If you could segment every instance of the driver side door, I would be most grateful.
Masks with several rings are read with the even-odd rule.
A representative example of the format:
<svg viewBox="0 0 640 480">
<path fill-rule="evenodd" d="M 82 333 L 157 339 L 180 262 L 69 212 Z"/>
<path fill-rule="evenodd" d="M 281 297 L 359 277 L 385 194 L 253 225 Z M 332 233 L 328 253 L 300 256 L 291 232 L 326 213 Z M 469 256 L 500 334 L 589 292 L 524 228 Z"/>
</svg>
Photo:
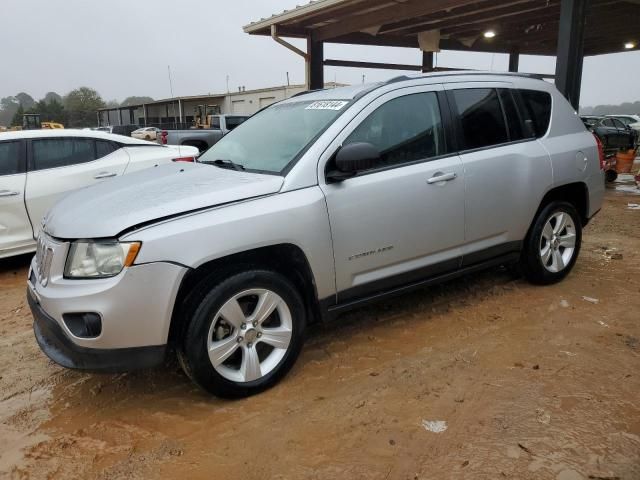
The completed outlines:
<svg viewBox="0 0 640 480">
<path fill-rule="evenodd" d="M 342 144 L 369 142 L 382 154 L 380 164 L 343 181 L 332 183 L 325 178 L 326 167 L 331 168 L 332 156 L 320 161 L 320 186 L 325 193 L 333 241 L 338 303 L 359 299 L 423 280 L 458 268 L 461 260 L 461 247 L 464 241 L 464 173 L 460 158 L 448 144 L 447 126 L 450 118 L 441 86 L 430 86 L 403 88 L 379 97 L 361 111 L 338 137 L 328 151 L 335 153 Z"/>
</svg>

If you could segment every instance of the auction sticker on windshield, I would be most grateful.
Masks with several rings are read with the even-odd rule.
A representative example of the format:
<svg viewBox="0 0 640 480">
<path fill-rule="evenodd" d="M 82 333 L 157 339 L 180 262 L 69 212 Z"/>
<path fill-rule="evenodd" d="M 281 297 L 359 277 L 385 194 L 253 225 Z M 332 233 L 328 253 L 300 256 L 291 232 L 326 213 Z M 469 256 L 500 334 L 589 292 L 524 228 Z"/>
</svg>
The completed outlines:
<svg viewBox="0 0 640 480">
<path fill-rule="evenodd" d="M 316 101 L 307 106 L 306 109 L 317 110 L 340 110 L 349 102 L 345 101 Z"/>
</svg>

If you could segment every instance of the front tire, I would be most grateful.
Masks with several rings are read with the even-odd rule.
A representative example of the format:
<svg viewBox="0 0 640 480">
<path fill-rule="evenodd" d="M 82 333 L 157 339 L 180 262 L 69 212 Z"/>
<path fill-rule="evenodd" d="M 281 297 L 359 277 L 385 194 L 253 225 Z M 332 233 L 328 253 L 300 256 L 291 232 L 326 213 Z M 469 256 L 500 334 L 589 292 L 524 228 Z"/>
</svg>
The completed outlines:
<svg viewBox="0 0 640 480">
<path fill-rule="evenodd" d="M 577 259 L 581 245 L 582 233 L 582 227 L 579 215 L 573 205 L 567 202 L 555 201 L 546 205 L 537 216 L 525 241 L 521 259 L 521 267 L 525 277 L 532 283 L 544 285 L 551 284 L 561 281 L 572 269 Z"/>
<path fill-rule="evenodd" d="M 184 333 L 181 346 L 178 350 L 179 360 L 188 376 L 205 390 L 220 397 L 237 398 L 249 396 L 266 390 L 283 378 L 293 365 L 299 354 L 303 344 L 306 324 L 306 311 L 300 294 L 285 276 L 266 270 L 252 270 L 232 275 L 220 282 L 208 282 L 200 286 L 187 301 L 186 310 L 189 323 Z"/>
</svg>

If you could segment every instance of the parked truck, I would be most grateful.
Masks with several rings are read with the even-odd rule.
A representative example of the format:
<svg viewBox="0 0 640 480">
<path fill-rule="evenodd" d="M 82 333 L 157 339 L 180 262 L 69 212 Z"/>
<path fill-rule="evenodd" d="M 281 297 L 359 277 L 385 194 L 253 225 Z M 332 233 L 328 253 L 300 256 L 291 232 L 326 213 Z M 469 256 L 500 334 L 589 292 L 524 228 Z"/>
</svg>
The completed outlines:
<svg viewBox="0 0 640 480">
<path fill-rule="evenodd" d="M 206 150 L 219 141 L 225 135 L 249 118 L 249 116 L 233 115 L 209 115 L 210 128 L 192 128 L 184 130 L 163 130 L 157 137 L 157 142 L 164 145 L 185 145 L 197 147 L 202 153 Z"/>
</svg>

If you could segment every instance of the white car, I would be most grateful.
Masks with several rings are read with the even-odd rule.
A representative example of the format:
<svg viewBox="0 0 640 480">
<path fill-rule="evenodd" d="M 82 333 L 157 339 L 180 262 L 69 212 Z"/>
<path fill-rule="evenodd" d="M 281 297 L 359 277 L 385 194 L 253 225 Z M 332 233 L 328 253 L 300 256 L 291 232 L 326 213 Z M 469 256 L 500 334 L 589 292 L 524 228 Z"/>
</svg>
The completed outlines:
<svg viewBox="0 0 640 480">
<path fill-rule="evenodd" d="M 147 140 L 151 140 L 155 141 L 157 138 L 157 136 L 161 130 L 155 127 L 145 127 L 136 130 L 131 133 L 131 137 L 141 139 Z"/>
<path fill-rule="evenodd" d="M 36 240 L 43 216 L 58 199 L 68 192 L 128 173 L 174 161 L 194 161 L 198 154 L 198 148 L 187 146 L 164 146 L 122 136 L 95 131 L 66 130 L 41 130 L 6 132 L 0 133 L 0 258 L 31 252 L 36 250 Z"/>
</svg>

